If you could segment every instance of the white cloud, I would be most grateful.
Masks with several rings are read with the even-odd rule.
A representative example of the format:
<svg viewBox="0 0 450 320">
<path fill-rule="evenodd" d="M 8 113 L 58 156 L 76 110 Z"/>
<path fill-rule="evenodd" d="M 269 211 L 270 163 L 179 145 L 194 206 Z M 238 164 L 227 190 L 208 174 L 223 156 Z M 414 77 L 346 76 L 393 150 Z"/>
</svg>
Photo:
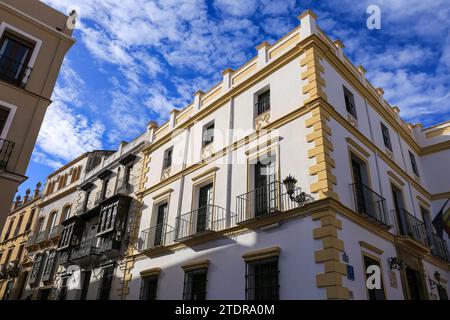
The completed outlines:
<svg viewBox="0 0 450 320">
<path fill-rule="evenodd" d="M 68 107 L 56 100 L 47 111 L 37 142 L 37 145 L 41 151 L 47 154 L 63 160 L 68 161 L 80 155 L 84 152 L 102 148 L 102 143 L 101 138 L 104 131 L 104 126 L 99 122 L 90 123 L 86 117 L 76 113 Z"/>
<path fill-rule="evenodd" d="M 215 0 L 215 6 L 222 12 L 226 14 L 240 17 L 249 16 L 255 13 L 258 6 L 258 1 L 254 0 L 247 0 L 243 1 L 239 0 Z"/>
</svg>

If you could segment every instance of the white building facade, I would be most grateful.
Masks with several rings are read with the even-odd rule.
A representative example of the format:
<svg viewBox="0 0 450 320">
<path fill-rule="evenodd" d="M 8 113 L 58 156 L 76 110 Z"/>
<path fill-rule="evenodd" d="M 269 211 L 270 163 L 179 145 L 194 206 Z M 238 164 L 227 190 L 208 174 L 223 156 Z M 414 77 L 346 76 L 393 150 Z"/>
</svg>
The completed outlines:
<svg viewBox="0 0 450 320">
<path fill-rule="evenodd" d="M 143 182 L 137 196 L 142 205 L 138 240 L 130 245 L 130 253 L 124 262 L 124 275 L 121 281 L 123 299 L 447 299 L 449 273 L 448 238 L 439 236 L 432 221 L 450 194 L 450 172 L 443 169 L 450 158 L 449 122 L 425 129 L 418 125 L 405 124 L 399 117 L 399 108 L 390 106 L 383 98 L 383 90 L 375 88 L 365 79 L 363 66 L 356 67 L 346 58 L 340 41 L 332 41 L 317 27 L 314 12 L 307 11 L 299 17 L 300 25 L 274 44 L 263 43 L 257 47 L 258 55 L 237 70 L 225 69 L 222 81 L 206 93 L 198 91 L 191 105 L 180 111 L 173 110 L 169 122 L 152 130 L 147 147 L 143 149 Z M 366 284 L 368 270 L 380 270 L 379 285 L 370 290 Z M 284 181 L 289 174 L 297 179 L 296 188 L 290 188 Z"/>
</svg>

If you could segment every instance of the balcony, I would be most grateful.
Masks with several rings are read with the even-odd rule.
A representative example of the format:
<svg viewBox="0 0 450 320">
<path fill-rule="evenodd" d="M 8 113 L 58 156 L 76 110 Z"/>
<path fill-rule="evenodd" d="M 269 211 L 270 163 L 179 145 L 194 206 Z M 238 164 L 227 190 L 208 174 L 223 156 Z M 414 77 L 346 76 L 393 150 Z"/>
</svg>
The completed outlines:
<svg viewBox="0 0 450 320">
<path fill-rule="evenodd" d="M 291 210 L 302 206 L 296 202 L 291 200 L 291 196 L 287 192 L 283 183 L 276 181 L 264 186 L 260 187 L 236 197 L 236 224 L 241 224 L 246 223 Z M 295 188 L 292 197 L 300 196 L 301 192 L 301 188 Z M 307 195 L 307 201 L 313 199 Z"/>
<path fill-rule="evenodd" d="M 17 260 L 9 262 L 6 266 L 6 275 L 11 278 L 16 277 L 18 276 L 19 272 L 19 264 Z"/>
<path fill-rule="evenodd" d="M 128 194 L 132 192 L 132 186 L 127 178 L 122 178 L 118 180 L 118 182 L 116 192 L 119 193 Z"/>
<path fill-rule="evenodd" d="M 208 233 L 216 232 L 225 229 L 227 226 L 227 211 L 221 207 L 213 205 L 208 205 L 182 215 L 176 218 L 176 241 L 180 242 L 198 236 Z"/>
<path fill-rule="evenodd" d="M 425 224 L 414 216 L 404 209 L 397 210 L 393 210 L 393 214 L 396 216 L 397 226 L 399 234 L 407 237 L 413 240 L 423 246 L 428 247 L 429 245 Z"/>
<path fill-rule="evenodd" d="M 39 243 L 47 239 L 48 237 L 49 230 L 45 230 L 40 232 L 36 235 L 34 243 L 35 244 Z"/>
<path fill-rule="evenodd" d="M 391 227 L 389 221 L 387 208 L 386 204 L 386 200 L 380 195 L 363 184 L 351 184 L 351 186 L 355 203 L 355 211 L 362 216 L 367 220 L 381 227 L 388 229 Z"/>
<path fill-rule="evenodd" d="M 5 279 L 7 278 L 7 274 L 6 272 L 7 266 L 5 264 L 1 264 L 0 267 L 0 279 Z"/>
<path fill-rule="evenodd" d="M 438 257 L 447 262 L 450 262 L 450 257 L 446 241 L 436 235 L 436 234 L 432 233 L 430 237 L 431 237 L 430 243 L 431 247 L 431 252 L 434 256 Z"/>
<path fill-rule="evenodd" d="M 55 226 L 51 229 L 49 233 L 48 238 L 51 239 L 60 235 L 62 228 L 62 226 L 60 225 L 56 225 L 58 226 Z"/>
<path fill-rule="evenodd" d="M 174 243 L 175 237 L 175 229 L 171 226 L 167 224 L 163 223 L 162 224 L 158 224 L 148 229 L 142 231 L 138 246 L 139 251 L 143 252 L 144 251 L 150 251 L 163 248 L 170 244 Z"/>
<path fill-rule="evenodd" d="M 119 232 L 111 232 L 113 233 L 109 233 L 106 237 L 99 237 L 97 247 L 98 245 L 98 253 L 101 254 L 105 255 L 106 257 L 113 258 L 119 256 L 120 254 L 122 244 L 121 237 Z"/>
<path fill-rule="evenodd" d="M 94 237 L 82 240 L 80 244 L 76 247 L 71 250 L 71 261 L 77 264 L 82 265 L 93 265 L 97 262 L 99 257 L 98 244 L 98 237 Z"/>
<path fill-rule="evenodd" d="M 107 192 L 99 191 L 97 192 L 95 198 L 94 202 L 94 206 L 98 205 L 98 204 L 107 199 L 111 196 L 111 191 L 109 190 L 105 191 Z"/>
<path fill-rule="evenodd" d="M 0 79 L 22 88 L 25 88 L 31 74 L 32 69 L 28 67 L 20 61 L 16 61 L 5 55 L 0 55 Z"/>
<path fill-rule="evenodd" d="M 0 139 L 0 170 L 6 170 L 8 165 L 9 160 L 13 150 L 15 143 L 11 141 L 2 139 Z"/>
<path fill-rule="evenodd" d="M 71 263 L 71 250 L 69 249 L 64 249 L 59 252 L 58 264 L 65 267 L 69 266 Z"/>
</svg>

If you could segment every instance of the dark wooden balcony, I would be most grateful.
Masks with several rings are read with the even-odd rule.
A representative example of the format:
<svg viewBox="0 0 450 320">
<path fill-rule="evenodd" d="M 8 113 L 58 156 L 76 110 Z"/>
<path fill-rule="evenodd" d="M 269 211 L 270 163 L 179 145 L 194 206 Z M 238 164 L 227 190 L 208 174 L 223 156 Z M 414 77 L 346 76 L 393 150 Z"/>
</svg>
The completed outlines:
<svg viewBox="0 0 450 320">
<path fill-rule="evenodd" d="M 74 263 L 80 265 L 96 265 L 99 259 L 100 254 L 98 248 L 98 237 L 91 237 L 93 238 L 88 238 L 81 241 L 79 245 L 75 247 L 71 250 L 71 256 L 70 260 Z"/>
</svg>

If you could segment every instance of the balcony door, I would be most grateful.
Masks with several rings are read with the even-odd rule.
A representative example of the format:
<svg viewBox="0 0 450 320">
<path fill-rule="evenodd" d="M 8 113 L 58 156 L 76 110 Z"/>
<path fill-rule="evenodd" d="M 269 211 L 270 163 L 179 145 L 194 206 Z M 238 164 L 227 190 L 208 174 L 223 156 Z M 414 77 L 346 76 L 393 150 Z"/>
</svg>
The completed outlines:
<svg viewBox="0 0 450 320">
<path fill-rule="evenodd" d="M 196 233 L 198 233 L 206 231 L 208 226 L 208 217 L 211 210 L 210 206 L 213 201 L 213 183 L 209 183 L 199 189 L 198 206 L 196 221 Z"/>
<path fill-rule="evenodd" d="M 351 157 L 352 174 L 353 176 L 353 182 L 355 186 L 355 190 L 356 210 L 359 213 L 363 213 L 372 216 L 374 215 L 373 209 L 375 208 L 370 204 L 371 196 L 368 188 L 369 184 L 369 179 L 367 167 L 366 163 L 357 157 L 353 155 Z"/>
<path fill-rule="evenodd" d="M 425 296 L 424 289 L 422 284 L 420 272 L 409 267 L 406 267 L 405 271 L 408 288 L 409 296 L 409 300 L 424 300 Z"/>
<path fill-rule="evenodd" d="M 156 218 L 155 231 L 154 246 L 158 246 L 162 244 L 162 242 L 164 234 L 164 223 L 168 206 L 168 205 L 169 204 L 165 203 L 164 204 L 160 204 L 158 207 Z"/>
<path fill-rule="evenodd" d="M 399 228 L 399 232 L 404 235 L 408 234 L 406 222 L 406 218 L 404 214 L 403 210 L 405 207 L 403 199 L 403 195 L 401 190 L 393 185 L 391 185 L 393 202 L 396 217 L 398 226 Z"/>
<path fill-rule="evenodd" d="M 254 202 L 255 204 L 255 217 L 261 216 L 272 213 L 276 208 L 276 195 L 275 172 L 275 163 L 274 159 L 270 158 L 266 158 L 257 162 L 254 167 L 254 174 L 255 196 Z"/>
<path fill-rule="evenodd" d="M 7 78 L 4 80 L 20 83 L 23 77 L 32 52 L 32 45 L 21 39 L 11 34 L 5 34 L 0 41 L 0 73 L 3 78 Z"/>
</svg>

